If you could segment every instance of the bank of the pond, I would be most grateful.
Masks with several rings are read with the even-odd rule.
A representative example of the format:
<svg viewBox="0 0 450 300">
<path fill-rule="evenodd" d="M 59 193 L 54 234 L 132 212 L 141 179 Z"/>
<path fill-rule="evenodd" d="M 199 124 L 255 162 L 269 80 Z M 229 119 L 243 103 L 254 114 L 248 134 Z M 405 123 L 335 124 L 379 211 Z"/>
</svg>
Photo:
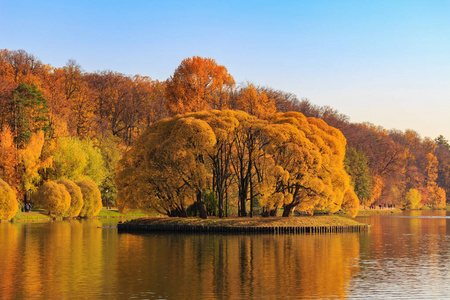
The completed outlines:
<svg viewBox="0 0 450 300">
<path fill-rule="evenodd" d="M 359 210 L 357 216 L 363 216 L 382 215 L 386 215 L 399 214 L 403 213 L 403 210 L 399 209 L 395 208 L 397 209 L 373 209 Z"/>
<path fill-rule="evenodd" d="M 25 212 L 19 211 L 14 217 L 11 222 L 47 222 L 55 220 L 63 220 L 63 218 L 52 218 L 43 211 L 37 210 L 35 211 Z M 147 216 L 147 215 L 139 211 L 137 212 L 129 212 L 124 214 L 120 213 L 115 209 L 110 209 L 102 208 L 98 215 L 92 218 L 139 218 Z M 1 221 L 4 222 L 9 222 L 11 221 Z"/>
<path fill-rule="evenodd" d="M 250 233 L 309 233 L 342 232 L 354 232 L 367 231 L 369 226 L 346 217 L 332 215 L 328 216 L 300 216 L 287 218 L 279 217 L 275 217 L 265 218 L 261 217 L 245 218 L 223 218 L 209 217 L 208 219 L 192 218 L 179 218 L 157 217 L 143 218 L 135 219 L 122 223 L 117 224 L 119 231 L 133 232 L 134 231 L 157 231 L 180 232 L 197 232 Z"/>
</svg>

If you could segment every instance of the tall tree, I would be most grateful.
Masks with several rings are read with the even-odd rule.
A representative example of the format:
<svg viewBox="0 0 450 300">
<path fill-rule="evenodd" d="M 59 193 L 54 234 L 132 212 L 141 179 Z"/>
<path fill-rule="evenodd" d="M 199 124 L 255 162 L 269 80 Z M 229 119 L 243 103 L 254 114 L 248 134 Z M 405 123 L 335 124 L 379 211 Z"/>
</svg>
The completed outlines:
<svg viewBox="0 0 450 300">
<path fill-rule="evenodd" d="M 359 151 L 352 147 L 346 147 L 346 154 L 344 162 L 346 171 L 350 176 L 351 180 L 351 184 L 353 187 L 355 192 L 362 204 L 369 205 L 371 204 L 369 200 L 372 198 L 371 189 L 371 182 L 370 171 L 368 165 L 367 158 L 362 150 Z"/>
<path fill-rule="evenodd" d="M 166 90 L 165 94 L 166 98 L 166 103 L 169 113 L 173 115 L 180 113 L 184 113 L 209 109 L 223 109 L 228 107 L 229 90 L 235 85 L 235 81 L 224 66 L 218 65 L 214 59 L 195 56 L 193 57 L 184 59 L 167 82 Z"/>
<path fill-rule="evenodd" d="M 29 140 L 32 134 L 40 130 L 46 133 L 50 133 L 51 128 L 48 116 L 48 109 L 47 100 L 39 89 L 33 84 L 29 86 L 25 84 L 20 84 L 13 92 L 13 99 L 11 102 L 11 110 L 13 114 L 13 117 L 11 126 L 15 136 L 15 142 L 22 148 Z"/>
</svg>

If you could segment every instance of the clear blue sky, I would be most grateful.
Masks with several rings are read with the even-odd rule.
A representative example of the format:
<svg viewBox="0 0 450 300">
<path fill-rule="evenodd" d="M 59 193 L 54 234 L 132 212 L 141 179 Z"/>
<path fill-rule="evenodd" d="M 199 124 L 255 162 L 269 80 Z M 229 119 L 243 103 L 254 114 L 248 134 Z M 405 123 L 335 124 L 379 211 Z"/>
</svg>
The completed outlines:
<svg viewBox="0 0 450 300">
<path fill-rule="evenodd" d="M 224 65 L 237 82 L 250 81 L 258 85 L 265 85 L 308 98 L 312 103 L 330 106 L 349 116 L 352 122 L 370 122 L 387 128 L 414 129 L 423 136 L 435 137 L 441 133 L 450 139 L 450 1 L 379 0 L 375 1 L 262 1 L 197 1 L 53 0 L 0 0 L 0 47 L 12 50 L 23 49 L 53 66 L 60 67 L 73 58 L 88 72 L 108 69 L 131 75 L 139 74 L 162 80 L 167 79 L 184 58 L 196 55 L 214 58 L 220 64 Z"/>
</svg>

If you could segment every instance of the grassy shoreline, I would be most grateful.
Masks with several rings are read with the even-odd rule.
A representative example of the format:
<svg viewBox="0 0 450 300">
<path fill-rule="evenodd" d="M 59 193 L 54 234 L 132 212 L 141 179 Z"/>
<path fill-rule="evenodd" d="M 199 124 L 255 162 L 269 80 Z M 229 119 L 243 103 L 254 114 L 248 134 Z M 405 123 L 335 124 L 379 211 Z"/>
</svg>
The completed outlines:
<svg viewBox="0 0 450 300">
<path fill-rule="evenodd" d="M 0 222 L 48 222 L 56 220 L 63 220 L 63 218 L 53 218 L 48 215 L 43 211 L 36 211 L 26 212 L 18 211 L 16 215 L 10 220 L 1 220 Z M 119 213 L 116 209 L 111 209 L 107 210 L 106 208 L 102 208 L 102 209 L 98 215 L 91 218 L 95 219 L 114 218 L 141 218 L 147 216 L 147 215 L 141 212 L 131 212 L 123 214 Z"/>
<path fill-rule="evenodd" d="M 322 215 L 318 216 L 295 216 L 287 218 L 281 217 L 272 217 L 264 218 L 259 216 L 251 218 L 249 217 L 242 218 L 238 217 L 226 218 L 221 219 L 216 217 L 209 217 L 208 219 L 190 218 L 149 217 L 130 220 L 126 223 L 145 225 L 180 225 L 201 226 L 224 227 L 316 227 L 339 226 L 344 226 L 367 225 L 347 217 L 332 215 Z"/>
</svg>

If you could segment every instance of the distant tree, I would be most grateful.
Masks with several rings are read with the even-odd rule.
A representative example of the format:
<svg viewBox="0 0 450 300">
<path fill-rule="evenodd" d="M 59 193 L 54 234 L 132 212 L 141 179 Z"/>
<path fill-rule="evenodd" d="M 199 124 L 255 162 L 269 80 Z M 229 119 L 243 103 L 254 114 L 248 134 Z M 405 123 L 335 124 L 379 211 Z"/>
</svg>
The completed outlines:
<svg viewBox="0 0 450 300">
<path fill-rule="evenodd" d="M 444 146 L 445 148 L 450 149 L 450 146 L 449 142 L 443 135 L 439 135 L 435 140 L 436 144 L 438 144 L 440 146 Z"/>
<path fill-rule="evenodd" d="M 167 82 L 165 95 L 166 99 L 166 103 L 169 113 L 173 115 L 180 113 L 193 112 L 208 109 L 223 109 L 228 107 L 229 90 L 235 85 L 235 81 L 224 66 L 218 65 L 214 59 L 195 56 L 193 57 L 184 59 Z"/>
<path fill-rule="evenodd" d="M 238 92 L 234 105 L 234 109 L 242 110 L 252 115 L 254 115 L 260 118 L 276 112 L 275 100 L 273 98 L 269 98 L 267 94 L 262 91 L 258 91 L 253 84 L 249 84 L 244 87 Z"/>
</svg>

